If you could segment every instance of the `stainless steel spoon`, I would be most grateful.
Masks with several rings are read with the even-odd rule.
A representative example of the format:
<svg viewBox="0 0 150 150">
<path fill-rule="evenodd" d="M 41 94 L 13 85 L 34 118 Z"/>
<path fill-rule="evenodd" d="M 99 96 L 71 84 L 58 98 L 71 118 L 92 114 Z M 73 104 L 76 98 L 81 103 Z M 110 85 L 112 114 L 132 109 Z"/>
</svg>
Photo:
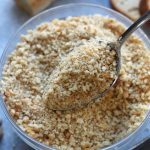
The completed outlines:
<svg viewBox="0 0 150 150">
<path fill-rule="evenodd" d="M 124 43 L 131 34 L 144 24 L 150 19 L 150 11 L 147 11 L 144 15 L 135 21 L 124 33 L 120 36 L 116 42 L 109 42 L 107 43 L 112 49 L 116 51 L 117 65 L 116 67 L 118 76 L 117 77 L 110 85 L 110 87 L 104 91 L 105 92 L 99 94 L 95 99 L 96 101 L 96 99 L 101 97 L 104 96 L 105 93 L 110 90 L 110 89 L 116 82 L 118 78 L 120 72 L 121 66 L 121 48 Z"/>
<path fill-rule="evenodd" d="M 136 21 L 121 35 L 116 42 L 109 42 L 101 40 L 98 42 L 105 42 L 111 49 L 116 51 L 116 63 L 117 61 L 116 72 L 117 76 L 111 83 L 109 87 L 102 92 L 96 95 L 96 96 L 90 99 L 92 100 L 87 103 L 80 103 L 80 107 L 78 104 L 75 104 L 71 107 L 67 107 L 58 109 L 54 108 L 49 108 L 53 110 L 58 110 L 62 111 L 71 110 L 78 108 L 87 106 L 89 104 L 94 102 L 98 99 L 104 96 L 116 82 L 119 76 L 120 71 L 121 67 L 121 48 L 124 43 L 131 34 L 140 27 L 146 22 L 150 19 L 150 11 L 147 12 L 141 17 Z"/>
<path fill-rule="evenodd" d="M 118 78 L 120 72 L 121 66 L 121 48 L 124 43 L 131 34 L 140 27 L 147 22 L 150 18 L 150 11 L 147 11 L 144 15 L 134 22 L 124 33 L 120 36 L 116 42 L 109 42 L 107 43 L 112 49 L 116 51 L 117 57 L 115 58 L 117 58 L 116 62 L 117 60 L 117 65 L 116 67 L 118 76 L 117 77 L 110 85 L 111 86 L 107 88 L 109 89 L 104 90 L 104 92 L 99 94 L 100 95 L 98 95 L 92 100 L 96 100 L 96 99 L 101 97 L 104 96 L 105 93 L 110 90 L 110 89 L 116 82 Z"/>
</svg>

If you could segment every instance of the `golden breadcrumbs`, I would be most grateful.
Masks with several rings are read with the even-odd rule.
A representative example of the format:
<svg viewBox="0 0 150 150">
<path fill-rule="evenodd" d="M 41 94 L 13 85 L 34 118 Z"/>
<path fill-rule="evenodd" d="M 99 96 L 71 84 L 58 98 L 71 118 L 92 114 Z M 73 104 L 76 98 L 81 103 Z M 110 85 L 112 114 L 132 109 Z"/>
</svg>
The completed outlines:
<svg viewBox="0 0 150 150">
<path fill-rule="evenodd" d="M 85 41 L 96 37 L 100 37 L 104 40 L 115 41 L 124 30 L 124 26 L 112 19 L 96 15 L 92 16 L 69 17 L 65 20 L 54 20 L 49 23 L 44 23 L 33 30 L 28 31 L 27 35 L 22 36 L 21 40 L 17 45 L 16 49 L 10 56 L 4 68 L 2 84 L 3 88 L 2 95 L 3 93 L 7 108 L 13 118 L 20 127 L 25 132 L 33 138 L 52 147 L 62 150 L 95 150 L 109 145 L 121 139 L 139 126 L 145 117 L 146 112 L 149 108 L 150 100 L 150 53 L 145 47 L 142 41 L 136 37 L 129 38 L 122 48 L 122 66 L 120 76 L 115 86 L 110 90 L 108 94 L 99 101 L 92 105 L 90 105 L 86 108 L 70 111 L 63 112 L 50 110 L 43 98 L 44 89 L 47 82 L 46 80 L 53 71 L 60 60 L 60 56 L 64 54 L 69 50 L 73 48 L 81 41 Z"/>
<path fill-rule="evenodd" d="M 88 40 L 82 40 L 82 42 L 74 47 L 74 48 L 61 57 L 59 63 L 47 79 L 46 86 L 44 90 L 44 97 L 50 109 L 60 110 L 61 109 L 70 109 L 75 107 L 79 107 L 87 104 L 94 98 L 99 94 L 103 92 L 110 87 L 110 84 L 114 81 L 117 76 L 116 63 L 116 52 L 105 42 L 99 41 L 101 40 L 96 38 Z"/>
</svg>

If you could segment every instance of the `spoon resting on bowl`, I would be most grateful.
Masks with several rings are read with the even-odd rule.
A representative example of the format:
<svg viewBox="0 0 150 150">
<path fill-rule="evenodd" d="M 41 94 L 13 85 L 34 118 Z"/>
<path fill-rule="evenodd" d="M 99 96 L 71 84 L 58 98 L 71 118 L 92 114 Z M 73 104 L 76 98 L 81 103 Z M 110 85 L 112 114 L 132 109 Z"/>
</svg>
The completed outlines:
<svg viewBox="0 0 150 150">
<path fill-rule="evenodd" d="M 59 64 L 49 77 L 46 82 L 47 82 L 44 91 L 43 97 L 46 102 L 46 104 L 49 108 L 49 109 L 62 111 L 71 110 L 79 108 L 85 107 L 89 104 L 94 102 L 104 96 L 111 88 L 116 82 L 118 78 L 120 72 L 121 66 L 121 48 L 124 43 L 131 34 L 140 27 L 147 21 L 150 19 L 150 10 L 141 17 L 136 21 L 120 36 L 116 42 L 112 42 L 103 40 L 98 37 L 93 38 L 86 40 L 81 41 L 78 45 L 71 50 L 65 55 L 61 57 Z"/>
</svg>

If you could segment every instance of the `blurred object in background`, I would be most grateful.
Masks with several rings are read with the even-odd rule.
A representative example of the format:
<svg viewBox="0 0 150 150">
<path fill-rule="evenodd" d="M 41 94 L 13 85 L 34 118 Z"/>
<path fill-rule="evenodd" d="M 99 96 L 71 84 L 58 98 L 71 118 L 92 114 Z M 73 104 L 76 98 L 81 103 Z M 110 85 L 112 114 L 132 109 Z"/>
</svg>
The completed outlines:
<svg viewBox="0 0 150 150">
<path fill-rule="evenodd" d="M 141 0 L 140 5 L 140 14 L 143 15 L 146 11 L 150 10 L 150 0 Z M 150 21 L 148 21 L 147 25 L 150 27 Z"/>
<path fill-rule="evenodd" d="M 112 8 L 128 17 L 129 18 L 134 21 L 138 19 L 140 17 L 140 13 L 139 9 L 140 1 L 142 0 L 110 0 L 110 2 L 112 6 Z"/>
<path fill-rule="evenodd" d="M 0 118 L 0 140 L 3 136 L 3 131 L 2 124 L 2 120 Z"/>
<path fill-rule="evenodd" d="M 22 9 L 29 13 L 30 15 L 34 15 L 40 12 L 49 6 L 54 0 L 16 0 L 17 5 Z"/>
<path fill-rule="evenodd" d="M 150 10 L 150 0 L 110 0 L 111 5 L 113 9 L 123 14 L 129 18 L 134 21 L 136 20 L 147 11 Z M 150 28 L 150 21 L 147 21 L 149 22 L 145 25 L 148 25 Z"/>
<path fill-rule="evenodd" d="M 150 0 L 141 0 L 140 5 L 140 13 L 143 15 L 146 11 L 150 10 Z"/>
</svg>

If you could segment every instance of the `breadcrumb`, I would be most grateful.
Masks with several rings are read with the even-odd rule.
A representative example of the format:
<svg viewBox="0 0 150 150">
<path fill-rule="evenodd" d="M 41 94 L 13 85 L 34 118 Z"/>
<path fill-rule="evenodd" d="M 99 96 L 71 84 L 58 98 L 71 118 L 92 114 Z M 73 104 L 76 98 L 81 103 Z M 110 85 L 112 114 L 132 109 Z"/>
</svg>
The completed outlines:
<svg viewBox="0 0 150 150">
<path fill-rule="evenodd" d="M 118 22 L 110 18 L 95 15 L 91 16 L 70 17 L 64 20 L 55 20 L 39 25 L 36 29 L 28 31 L 28 34 L 22 36 L 21 41 L 17 44 L 16 48 L 10 56 L 4 67 L 3 73 L 2 88 L 2 92 L 7 108 L 14 120 L 23 131 L 38 141 L 61 150 L 69 150 L 74 149 L 79 150 L 83 150 L 87 149 L 94 150 L 110 145 L 121 139 L 134 130 L 141 124 L 145 117 L 146 113 L 149 108 L 150 100 L 150 53 L 139 38 L 133 36 L 129 38 L 122 48 L 122 64 L 120 76 L 115 86 L 99 101 L 82 109 L 75 111 L 69 111 L 63 112 L 50 110 L 45 103 L 43 96 L 44 91 L 47 80 L 46 80 L 53 71 L 60 61 L 60 57 L 76 46 L 79 41 L 86 40 L 97 37 L 101 37 L 107 41 L 115 41 L 126 28 Z"/>
</svg>

